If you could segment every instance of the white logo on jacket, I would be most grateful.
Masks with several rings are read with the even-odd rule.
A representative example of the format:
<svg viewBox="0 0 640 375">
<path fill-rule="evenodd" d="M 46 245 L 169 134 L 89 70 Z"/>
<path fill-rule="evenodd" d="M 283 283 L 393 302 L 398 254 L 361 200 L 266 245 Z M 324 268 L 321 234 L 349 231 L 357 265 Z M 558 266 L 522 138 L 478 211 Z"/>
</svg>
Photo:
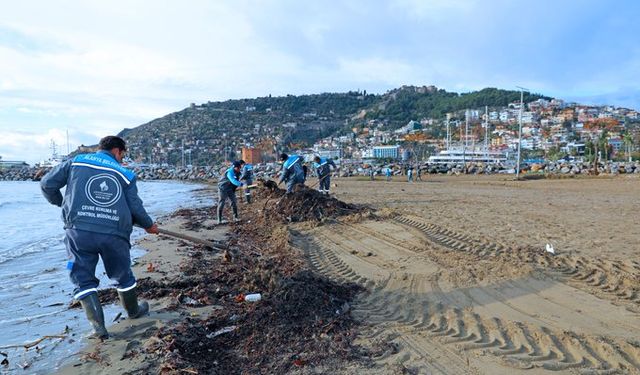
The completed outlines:
<svg viewBox="0 0 640 375">
<path fill-rule="evenodd" d="M 85 192 L 87 199 L 97 206 L 102 207 L 110 207 L 117 203 L 122 194 L 122 189 L 121 184 L 116 177 L 106 173 L 104 174 L 100 174 L 90 177 L 85 186 Z"/>
</svg>

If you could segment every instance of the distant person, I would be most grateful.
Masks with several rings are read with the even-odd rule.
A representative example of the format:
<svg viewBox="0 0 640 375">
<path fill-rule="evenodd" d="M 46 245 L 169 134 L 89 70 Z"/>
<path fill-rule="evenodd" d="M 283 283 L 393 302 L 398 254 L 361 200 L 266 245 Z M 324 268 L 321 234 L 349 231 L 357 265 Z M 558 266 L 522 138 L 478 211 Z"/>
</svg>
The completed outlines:
<svg viewBox="0 0 640 375">
<path fill-rule="evenodd" d="M 370 180 L 373 181 L 375 178 L 375 172 L 373 166 L 370 166 L 369 171 Z"/>
<path fill-rule="evenodd" d="M 385 171 L 386 179 L 387 181 L 391 181 L 392 177 L 392 171 L 390 167 L 387 167 Z"/>
<path fill-rule="evenodd" d="M 407 178 L 408 182 L 413 182 L 413 168 L 411 165 L 407 170 Z"/>
<path fill-rule="evenodd" d="M 242 170 L 240 180 L 245 182 L 246 186 L 252 185 L 253 183 L 254 177 L 253 168 L 252 164 L 248 163 L 247 163 L 243 166 Z M 247 188 L 244 194 L 246 203 L 251 203 L 251 190 Z"/>
<path fill-rule="evenodd" d="M 318 156 L 314 156 L 314 165 L 319 181 L 319 192 L 324 194 L 329 195 L 330 191 L 330 181 L 332 169 L 334 170 L 338 168 L 337 167 L 333 160 L 326 158 L 322 158 Z"/>
<path fill-rule="evenodd" d="M 135 174 L 120 165 L 126 152 L 126 143 L 121 137 L 109 136 L 100 139 L 98 152 L 91 154 L 81 154 L 57 166 L 44 176 L 41 182 L 42 193 L 51 204 L 61 207 L 65 230 L 65 243 L 69 260 L 67 264 L 71 281 L 75 286 L 73 297 L 80 302 L 94 330 L 93 338 L 107 339 L 109 335 L 105 327 L 103 310 L 98 297 L 97 288 L 100 281 L 94 276 L 97 263 L 100 257 L 108 277 L 115 282 L 120 300 L 130 319 L 136 319 L 148 313 L 149 307 L 147 302 L 138 303 L 136 288 L 136 280 L 131 270 L 130 245 L 130 235 L 134 224 L 140 225 L 149 233 L 158 234 L 158 227 L 148 215 L 138 194 Z M 64 198 L 59 190 L 66 185 Z"/>
<path fill-rule="evenodd" d="M 283 163 L 281 173 L 281 177 L 278 183 L 278 185 L 284 182 L 287 184 L 287 193 L 292 193 L 295 186 L 304 184 L 305 180 L 304 172 L 302 164 L 303 160 L 301 156 L 295 155 L 290 156 L 285 153 L 280 154 L 280 159 Z"/>
<path fill-rule="evenodd" d="M 233 220 L 238 221 L 239 220 L 236 196 L 236 189 L 244 185 L 244 183 L 240 181 L 241 175 L 241 170 L 245 164 L 243 160 L 238 160 L 233 162 L 232 166 L 226 170 L 226 171 L 220 179 L 218 183 L 218 197 L 217 218 L 218 224 L 223 224 L 228 221 L 223 220 L 223 212 L 226 201 L 228 198 L 230 200 L 233 213 Z"/>
<path fill-rule="evenodd" d="M 416 181 L 422 181 L 422 171 L 420 167 L 418 166 L 416 169 Z"/>
</svg>

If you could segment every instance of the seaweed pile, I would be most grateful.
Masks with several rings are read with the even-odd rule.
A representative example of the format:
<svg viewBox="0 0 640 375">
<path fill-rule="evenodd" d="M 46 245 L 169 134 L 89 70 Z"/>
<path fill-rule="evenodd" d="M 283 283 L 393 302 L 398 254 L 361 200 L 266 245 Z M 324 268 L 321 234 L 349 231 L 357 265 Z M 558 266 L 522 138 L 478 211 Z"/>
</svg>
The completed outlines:
<svg viewBox="0 0 640 375">
<path fill-rule="evenodd" d="M 275 219 L 285 222 L 323 221 L 323 219 L 336 218 L 341 216 L 354 214 L 364 211 L 364 207 L 346 203 L 330 196 L 325 195 L 316 190 L 303 186 L 298 186 L 292 193 L 288 194 L 273 181 L 259 181 L 263 188 L 258 191 L 257 195 L 264 200 L 262 208 L 262 212 L 265 218 Z"/>
</svg>

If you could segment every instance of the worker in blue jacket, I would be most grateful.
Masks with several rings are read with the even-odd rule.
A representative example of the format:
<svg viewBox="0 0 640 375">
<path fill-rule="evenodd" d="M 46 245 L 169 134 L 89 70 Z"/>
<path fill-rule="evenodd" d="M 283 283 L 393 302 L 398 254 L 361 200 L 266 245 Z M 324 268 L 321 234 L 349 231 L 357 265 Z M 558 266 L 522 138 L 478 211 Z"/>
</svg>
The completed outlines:
<svg viewBox="0 0 640 375">
<path fill-rule="evenodd" d="M 303 185 L 305 180 L 305 176 L 303 166 L 303 158 L 298 155 L 292 155 L 290 156 L 285 153 L 280 154 L 280 159 L 283 163 L 281 173 L 281 177 L 279 183 L 286 182 L 287 186 L 287 193 L 291 193 L 294 187 L 299 184 Z"/>
<path fill-rule="evenodd" d="M 254 175 L 253 172 L 253 168 L 252 164 L 248 163 L 246 163 L 242 168 L 240 180 L 243 181 L 248 186 L 253 184 Z M 251 192 L 249 188 L 245 188 L 245 197 L 246 203 L 251 203 Z"/>
<path fill-rule="evenodd" d="M 158 227 L 148 215 L 138 194 L 135 174 L 120 165 L 126 152 L 126 143 L 121 137 L 107 136 L 100 140 L 97 153 L 78 155 L 54 168 L 41 179 L 41 189 L 44 196 L 51 204 L 61 207 L 65 231 L 65 243 L 69 259 L 67 267 L 70 273 L 70 279 L 75 286 L 73 297 L 80 302 L 94 330 L 93 337 L 103 339 L 109 336 L 105 327 L 103 310 L 98 297 L 97 289 L 99 281 L 94 275 L 99 256 L 102 260 L 108 277 L 115 281 L 119 298 L 129 317 L 135 319 L 148 313 L 149 307 L 147 302 L 138 303 L 136 289 L 136 280 L 131 270 L 130 247 L 130 235 L 134 224 L 141 226 L 149 233 L 158 234 Z M 66 184 L 64 197 L 60 191 Z"/>
<path fill-rule="evenodd" d="M 233 162 L 232 166 L 226 170 L 224 174 L 221 177 L 218 183 L 218 201 L 217 216 L 218 224 L 227 223 L 223 218 L 223 210 L 227 199 L 230 200 L 233 213 L 234 222 L 239 220 L 236 196 L 236 189 L 246 184 L 240 181 L 242 168 L 245 163 L 243 160 L 238 160 Z"/>
<path fill-rule="evenodd" d="M 314 165 L 319 181 L 319 192 L 324 194 L 329 195 L 330 189 L 330 183 L 331 173 L 332 169 L 337 169 L 336 165 L 333 160 L 319 157 L 320 156 L 314 156 Z"/>
</svg>

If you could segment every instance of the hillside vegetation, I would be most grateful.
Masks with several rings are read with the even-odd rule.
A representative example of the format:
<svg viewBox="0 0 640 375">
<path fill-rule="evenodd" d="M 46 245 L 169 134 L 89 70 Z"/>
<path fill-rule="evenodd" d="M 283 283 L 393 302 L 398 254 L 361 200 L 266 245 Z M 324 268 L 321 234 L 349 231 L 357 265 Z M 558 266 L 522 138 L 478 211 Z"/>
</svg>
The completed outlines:
<svg viewBox="0 0 640 375">
<path fill-rule="evenodd" d="M 306 146 L 321 138 L 345 133 L 355 126 L 362 126 L 372 119 L 384 123 L 386 128 L 395 129 L 412 120 L 443 117 L 445 113 L 486 106 L 502 107 L 520 99 L 520 92 L 489 88 L 474 92 L 461 94 L 430 87 L 405 86 L 382 94 L 368 94 L 364 92 L 328 93 L 296 96 L 268 97 L 210 102 L 191 106 L 131 129 L 125 129 L 119 134 L 127 139 L 132 157 L 138 162 L 180 164 L 185 150 L 185 163 L 204 165 L 234 158 L 238 149 L 244 145 L 258 146 L 267 149 L 286 150 L 293 147 Z M 525 94 L 525 103 L 544 97 L 536 94 Z"/>
</svg>

